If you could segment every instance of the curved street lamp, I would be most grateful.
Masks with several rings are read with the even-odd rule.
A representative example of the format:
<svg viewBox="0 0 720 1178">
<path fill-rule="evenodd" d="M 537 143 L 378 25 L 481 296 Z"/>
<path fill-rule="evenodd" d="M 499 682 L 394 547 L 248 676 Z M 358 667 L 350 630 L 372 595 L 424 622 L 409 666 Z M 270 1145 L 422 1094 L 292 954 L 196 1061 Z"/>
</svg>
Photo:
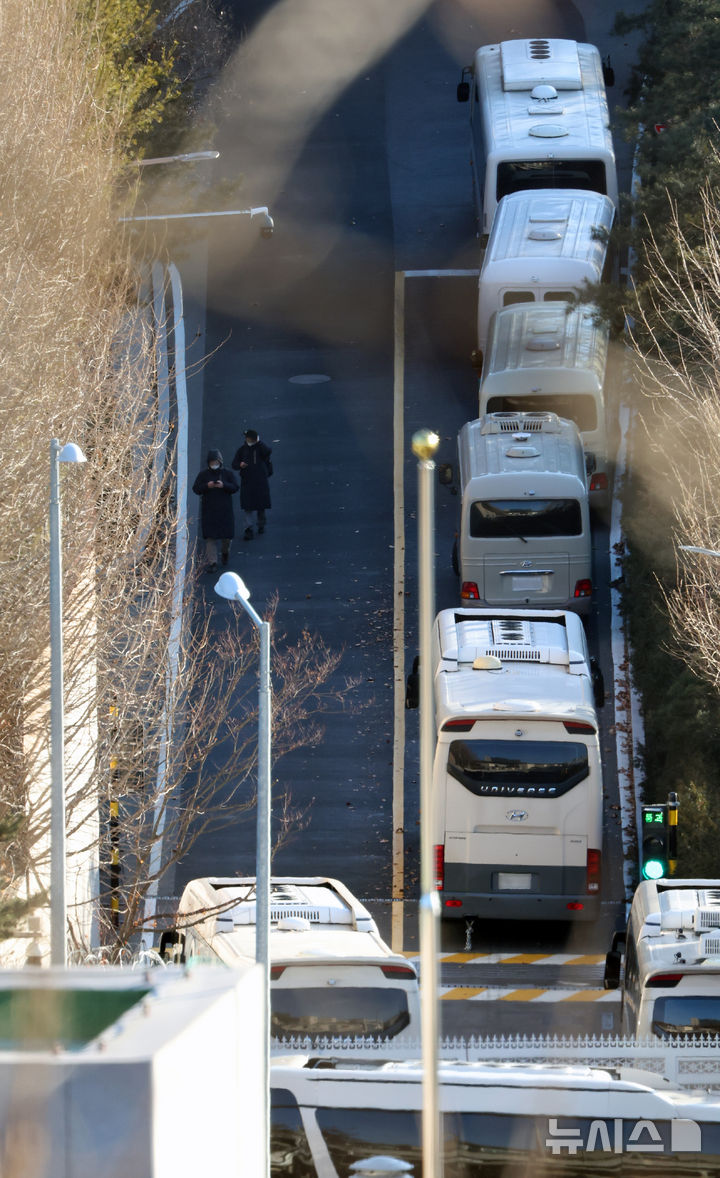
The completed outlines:
<svg viewBox="0 0 720 1178">
<path fill-rule="evenodd" d="M 270 914 L 271 824 L 271 689 L 270 666 L 270 623 L 262 619 L 249 602 L 250 590 L 235 572 L 225 572 L 220 577 L 214 587 L 216 593 L 225 599 L 239 603 L 259 632 L 260 646 L 258 733 L 258 762 L 255 893 L 256 899 L 256 960 L 263 970 L 262 987 L 263 997 L 261 1019 L 262 1055 L 261 1081 L 262 1085 L 263 1135 L 263 1178 L 270 1178 L 270 969 L 269 950 Z"/>
</svg>

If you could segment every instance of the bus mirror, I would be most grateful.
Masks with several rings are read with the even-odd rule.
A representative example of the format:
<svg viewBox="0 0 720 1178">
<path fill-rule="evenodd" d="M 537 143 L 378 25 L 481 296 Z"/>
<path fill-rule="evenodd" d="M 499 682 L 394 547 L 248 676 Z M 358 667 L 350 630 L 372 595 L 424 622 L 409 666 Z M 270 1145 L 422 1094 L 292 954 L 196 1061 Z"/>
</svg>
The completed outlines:
<svg viewBox="0 0 720 1178">
<path fill-rule="evenodd" d="M 483 351 L 480 349 L 474 349 L 471 353 L 471 364 L 479 373 L 483 366 Z"/>
<path fill-rule="evenodd" d="M 590 669 L 595 708 L 599 708 L 603 706 L 605 702 L 605 694 L 604 677 L 596 656 L 590 656 Z"/>
<path fill-rule="evenodd" d="M 586 473 L 589 477 L 596 471 L 597 463 L 596 455 L 592 452 L 589 451 L 585 453 L 585 459 Z"/>
<path fill-rule="evenodd" d="M 448 486 L 452 485 L 454 478 L 454 473 L 452 464 L 448 463 L 442 463 L 438 465 L 438 480 L 441 486 Z"/>
<path fill-rule="evenodd" d="M 615 71 L 611 64 L 610 55 L 608 54 L 604 60 L 603 58 L 602 66 L 604 83 L 606 87 L 612 87 L 615 83 Z"/>
<path fill-rule="evenodd" d="M 457 101 L 461 103 L 468 102 L 470 95 L 470 80 L 473 74 L 473 66 L 467 66 L 462 68 L 461 80 L 457 87 Z"/>
<path fill-rule="evenodd" d="M 163 960 L 175 964 L 185 962 L 185 938 L 184 934 L 175 930 L 167 930 L 162 933 L 160 939 L 160 947 L 159 952 Z"/>
</svg>

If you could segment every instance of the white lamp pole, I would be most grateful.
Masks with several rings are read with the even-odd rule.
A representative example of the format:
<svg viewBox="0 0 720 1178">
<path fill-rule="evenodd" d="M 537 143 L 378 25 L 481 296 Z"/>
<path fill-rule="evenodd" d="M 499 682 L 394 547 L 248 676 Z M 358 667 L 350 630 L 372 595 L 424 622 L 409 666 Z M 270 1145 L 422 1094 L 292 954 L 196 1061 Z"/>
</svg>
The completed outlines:
<svg viewBox="0 0 720 1178">
<path fill-rule="evenodd" d="M 239 576 L 231 571 L 221 575 L 214 587 L 219 596 L 239 603 L 248 615 L 259 633 L 260 643 L 258 736 L 258 765 L 256 851 L 256 961 L 261 965 L 263 973 L 263 996 L 261 1016 L 262 1054 L 261 1070 L 263 1127 L 263 1178 L 270 1178 L 270 960 L 269 945 L 270 921 L 271 820 L 271 689 L 270 666 L 270 623 L 263 620 L 250 604 L 248 588 Z"/>
<path fill-rule="evenodd" d="M 435 879 L 432 833 L 432 773 L 435 739 L 433 716 L 432 632 L 435 600 L 434 525 L 434 458 L 440 439 L 432 430 L 420 430 L 412 436 L 412 449 L 418 460 L 418 572 L 419 576 L 420 786 L 421 838 L 419 931 L 420 935 L 422 1054 L 423 1068 L 422 1153 L 424 1175 L 428 1178 L 442 1178 L 443 1170 L 442 1128 L 439 1103 L 438 984 L 439 918 L 440 908 Z"/>
<path fill-rule="evenodd" d="M 703 555 L 715 558 L 720 557 L 720 551 L 699 546 L 691 545 L 679 545 L 679 550 L 689 552 L 694 554 Z"/>
<path fill-rule="evenodd" d="M 162 157 L 156 157 L 132 160 L 130 163 L 140 167 L 178 162 L 192 162 L 204 160 L 213 160 L 219 158 L 220 152 L 216 150 L 197 151 L 196 152 L 184 153 Z"/>
<path fill-rule="evenodd" d="M 50 886 L 51 908 L 51 965 L 67 966 L 66 859 L 65 788 L 64 771 L 64 733 L 62 603 L 62 570 L 59 462 L 80 463 L 87 461 L 81 449 L 72 442 L 61 448 L 59 440 L 55 438 L 50 442 L 50 614 L 51 693 L 50 706 L 51 732 L 51 863 Z"/>
<path fill-rule="evenodd" d="M 274 229 L 274 222 L 266 205 L 244 209 L 228 210 L 188 213 L 151 214 L 136 216 L 119 217 L 119 222 L 124 223 L 160 221 L 185 220 L 217 217 L 240 216 L 250 216 L 251 220 L 257 217 L 262 218 L 260 231 L 263 238 L 272 236 Z"/>
</svg>

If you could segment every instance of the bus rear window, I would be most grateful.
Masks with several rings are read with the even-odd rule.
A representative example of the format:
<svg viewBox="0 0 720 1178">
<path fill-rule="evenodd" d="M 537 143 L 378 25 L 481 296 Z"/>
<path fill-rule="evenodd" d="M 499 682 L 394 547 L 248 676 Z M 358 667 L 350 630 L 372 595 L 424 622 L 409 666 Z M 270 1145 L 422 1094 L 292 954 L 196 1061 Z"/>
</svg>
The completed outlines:
<svg viewBox="0 0 720 1178">
<path fill-rule="evenodd" d="M 497 170 L 496 196 L 497 202 L 507 194 L 530 189 L 576 189 L 593 191 L 606 195 L 607 191 L 606 170 L 603 161 L 595 159 L 577 160 L 554 159 L 550 160 L 508 161 L 499 164 Z"/>
<path fill-rule="evenodd" d="M 523 741 L 521 745 L 516 741 L 494 740 L 453 740 L 448 748 L 447 773 L 476 796 L 495 797 L 521 796 L 553 800 L 561 796 L 589 776 L 588 748 L 580 743 L 560 741 Z"/>
<path fill-rule="evenodd" d="M 510 306 L 516 304 L 522 304 L 535 301 L 535 296 L 533 291 L 514 290 L 509 290 L 504 292 L 503 297 L 503 307 Z"/>
<path fill-rule="evenodd" d="M 332 1036 L 370 1036 L 389 1039 L 399 1034 L 409 1025 L 410 1019 L 406 991 L 397 987 L 342 986 L 335 989 L 324 987 L 287 988 L 273 987 L 271 994 L 271 1033 L 274 1038 Z"/>
<path fill-rule="evenodd" d="M 470 537 L 480 539 L 499 539 L 582 536 L 582 513 L 579 501 L 574 499 L 535 499 L 517 501 L 511 500 L 477 501 L 471 503 L 469 525 Z"/>
<path fill-rule="evenodd" d="M 598 428 L 597 402 L 592 395 L 570 393 L 568 394 L 531 394 L 527 396 L 497 396 L 488 399 L 486 412 L 554 412 L 560 417 L 574 421 L 580 432 L 589 432 Z"/>
<path fill-rule="evenodd" d="M 670 1038 L 680 1035 L 720 1035 L 720 995 L 697 996 L 690 994 L 675 994 L 655 999 L 653 1006 L 652 1032 L 662 1038 Z"/>
</svg>

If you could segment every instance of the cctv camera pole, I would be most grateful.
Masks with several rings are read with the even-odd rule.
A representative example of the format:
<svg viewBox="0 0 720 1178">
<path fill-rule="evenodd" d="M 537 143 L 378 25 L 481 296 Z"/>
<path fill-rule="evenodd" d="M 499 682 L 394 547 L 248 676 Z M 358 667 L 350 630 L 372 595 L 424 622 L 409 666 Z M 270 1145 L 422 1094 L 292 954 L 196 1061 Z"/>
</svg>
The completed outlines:
<svg viewBox="0 0 720 1178">
<path fill-rule="evenodd" d="M 431 649 L 435 594 L 434 579 L 434 458 L 439 442 L 438 435 L 429 430 L 420 430 L 412 436 L 412 449 L 418 460 L 419 635 L 420 719 L 420 809 L 421 815 L 420 920 L 421 1012 L 423 1080 L 422 1142 L 423 1172 L 426 1178 L 443 1178 L 442 1130 L 439 1103 L 438 1060 L 439 1056 L 438 997 L 439 900 L 435 884 L 431 819 L 432 809 L 432 770 L 434 749 L 433 692 Z"/>
</svg>

